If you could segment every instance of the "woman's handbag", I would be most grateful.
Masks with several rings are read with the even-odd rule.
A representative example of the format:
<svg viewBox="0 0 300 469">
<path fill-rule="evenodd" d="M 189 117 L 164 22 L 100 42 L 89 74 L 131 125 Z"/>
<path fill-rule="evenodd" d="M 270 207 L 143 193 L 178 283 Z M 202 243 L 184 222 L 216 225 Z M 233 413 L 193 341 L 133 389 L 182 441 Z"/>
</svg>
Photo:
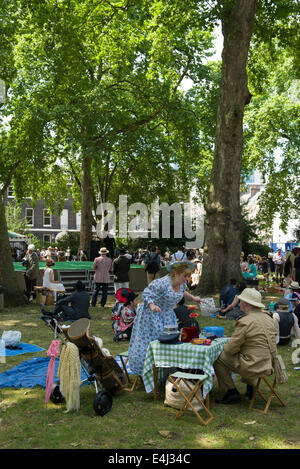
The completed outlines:
<svg viewBox="0 0 300 469">
<path fill-rule="evenodd" d="M 283 384 L 287 382 L 288 378 L 285 365 L 281 355 L 277 354 L 273 357 L 272 362 L 272 364 L 276 378 L 276 382 L 279 384 Z"/>
</svg>

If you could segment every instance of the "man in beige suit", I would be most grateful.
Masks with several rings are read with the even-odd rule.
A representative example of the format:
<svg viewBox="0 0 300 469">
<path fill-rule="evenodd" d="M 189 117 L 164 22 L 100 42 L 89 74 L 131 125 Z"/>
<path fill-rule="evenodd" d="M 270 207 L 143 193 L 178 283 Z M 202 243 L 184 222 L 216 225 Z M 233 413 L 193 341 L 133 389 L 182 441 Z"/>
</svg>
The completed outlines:
<svg viewBox="0 0 300 469">
<path fill-rule="evenodd" d="M 272 374 L 272 363 L 271 354 L 265 332 L 266 331 L 276 347 L 277 330 L 273 319 L 266 313 L 262 311 L 263 305 L 261 301 L 261 294 L 254 288 L 246 288 L 238 297 L 240 301 L 240 308 L 246 315 L 236 321 L 235 330 L 232 336 L 224 348 L 221 354 L 214 364 L 214 367 L 219 386 L 221 392 L 225 393 L 222 399 L 216 401 L 225 404 L 235 403 L 241 401 L 241 395 L 235 387 L 231 373 L 236 373 L 241 375 L 243 381 L 247 383 L 247 394 L 249 398 L 252 396 L 254 381 L 256 377 L 263 375 L 268 375 Z"/>
</svg>

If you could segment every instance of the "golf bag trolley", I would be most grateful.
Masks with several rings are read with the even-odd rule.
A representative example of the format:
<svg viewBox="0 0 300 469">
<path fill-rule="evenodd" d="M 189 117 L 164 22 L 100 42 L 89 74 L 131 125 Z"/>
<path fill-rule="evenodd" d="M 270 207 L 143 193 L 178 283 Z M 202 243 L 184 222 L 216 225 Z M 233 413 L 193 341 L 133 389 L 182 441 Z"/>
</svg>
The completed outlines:
<svg viewBox="0 0 300 469">
<path fill-rule="evenodd" d="M 78 348 L 81 365 L 88 377 L 80 382 L 80 386 L 87 384 L 94 384 L 96 392 L 93 404 L 93 408 L 98 415 L 103 416 L 110 411 L 112 404 L 113 396 L 121 392 L 128 382 L 127 376 L 112 356 L 105 353 L 100 346 L 97 338 L 89 335 L 89 329 L 90 323 L 89 319 L 85 318 L 78 319 L 69 326 L 59 326 L 57 321 L 53 315 L 48 316 L 44 314 L 41 318 L 56 334 L 65 346 L 68 341 L 76 345 Z M 51 392 L 50 399 L 54 404 L 64 403 L 65 399 L 60 390 L 59 381 L 55 381 Z"/>
</svg>

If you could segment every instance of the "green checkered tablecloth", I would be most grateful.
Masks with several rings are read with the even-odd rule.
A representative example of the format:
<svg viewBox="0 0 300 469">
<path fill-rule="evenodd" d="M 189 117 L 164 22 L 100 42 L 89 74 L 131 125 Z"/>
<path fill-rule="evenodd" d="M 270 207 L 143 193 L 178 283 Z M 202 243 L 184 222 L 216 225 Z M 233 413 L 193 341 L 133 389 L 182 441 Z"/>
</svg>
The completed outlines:
<svg viewBox="0 0 300 469">
<path fill-rule="evenodd" d="M 189 343 L 169 344 L 161 343 L 157 340 L 151 342 L 147 350 L 143 372 L 143 379 L 146 392 L 152 392 L 154 389 L 153 365 L 158 369 L 158 380 L 163 375 L 161 368 L 201 369 L 208 377 L 204 383 L 203 392 L 204 399 L 212 388 L 214 371 L 213 364 L 221 353 L 229 338 L 223 338 L 215 339 L 210 346 L 196 345 Z"/>
</svg>

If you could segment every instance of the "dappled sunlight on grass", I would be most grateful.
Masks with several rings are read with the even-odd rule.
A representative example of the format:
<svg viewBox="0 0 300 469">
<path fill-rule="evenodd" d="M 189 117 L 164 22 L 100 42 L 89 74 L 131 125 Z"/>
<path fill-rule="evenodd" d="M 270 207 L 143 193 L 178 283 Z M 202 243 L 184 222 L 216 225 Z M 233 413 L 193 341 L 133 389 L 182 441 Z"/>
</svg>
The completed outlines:
<svg viewBox="0 0 300 469">
<path fill-rule="evenodd" d="M 102 418 L 96 415 L 93 409 L 95 389 L 92 385 L 80 388 L 80 411 L 67 413 L 65 404 L 55 405 L 51 402 L 45 405 L 45 390 L 40 387 L 26 389 L 0 388 L 0 405 L 1 447 L 7 449 L 26 448 L 63 449 L 116 448 L 175 449 L 224 449 L 273 449 L 282 448 L 287 449 L 300 448 L 299 433 L 300 398 L 299 383 L 299 372 L 295 371 L 291 361 L 291 347 L 285 347 L 279 350 L 286 363 L 289 382 L 279 387 L 279 393 L 287 403 L 287 407 L 282 407 L 273 400 L 267 415 L 248 410 L 249 400 L 245 398 L 245 386 L 238 377 L 236 384 L 243 396 L 241 404 L 232 406 L 219 406 L 213 403 L 219 392 L 216 381 L 211 394 L 211 411 L 215 418 L 205 427 L 201 424 L 193 413 L 187 411 L 180 419 L 174 420 L 177 410 L 164 405 L 165 391 L 162 385 L 158 399 L 154 400 L 152 394 L 147 394 L 140 382 L 134 392 L 124 392 L 114 397 L 112 410 Z M 0 317 L 0 337 L 3 330 L 16 329 L 22 332 L 22 342 L 35 344 L 45 349 L 43 352 L 7 357 L 5 364 L 0 364 L 0 372 L 6 371 L 19 364 L 34 357 L 45 356 L 53 337 L 53 331 L 40 320 L 40 306 L 29 305 L 22 309 L 12 308 L 4 310 Z M 104 308 L 98 306 L 89 309 L 92 319 L 90 323 L 90 334 L 102 338 L 104 346 L 115 356 L 121 351 L 127 350 L 129 345 L 128 340 L 116 344 L 113 340 L 110 305 Z M 200 327 L 220 325 L 214 318 L 198 316 Z M 234 329 L 234 321 L 223 321 L 222 325 L 225 335 L 230 336 Z M 275 297 L 267 296 L 266 304 Z M 256 405 L 263 404 L 260 397 Z"/>
<path fill-rule="evenodd" d="M 195 438 L 196 446 L 202 449 L 222 448 L 225 448 L 226 444 L 226 440 L 223 438 L 213 436 L 215 435 L 202 436 L 204 435 L 200 435 Z"/>
<path fill-rule="evenodd" d="M 278 438 L 271 435 L 270 436 L 261 438 L 256 442 L 256 448 L 263 449 L 291 449 L 291 444 L 288 443 L 283 440 Z"/>
<path fill-rule="evenodd" d="M 20 324 L 24 325 L 22 320 L 4 320 L 6 321 L 1 321 L 1 329 L 4 329 L 6 327 L 13 327 L 19 324 Z"/>
</svg>

